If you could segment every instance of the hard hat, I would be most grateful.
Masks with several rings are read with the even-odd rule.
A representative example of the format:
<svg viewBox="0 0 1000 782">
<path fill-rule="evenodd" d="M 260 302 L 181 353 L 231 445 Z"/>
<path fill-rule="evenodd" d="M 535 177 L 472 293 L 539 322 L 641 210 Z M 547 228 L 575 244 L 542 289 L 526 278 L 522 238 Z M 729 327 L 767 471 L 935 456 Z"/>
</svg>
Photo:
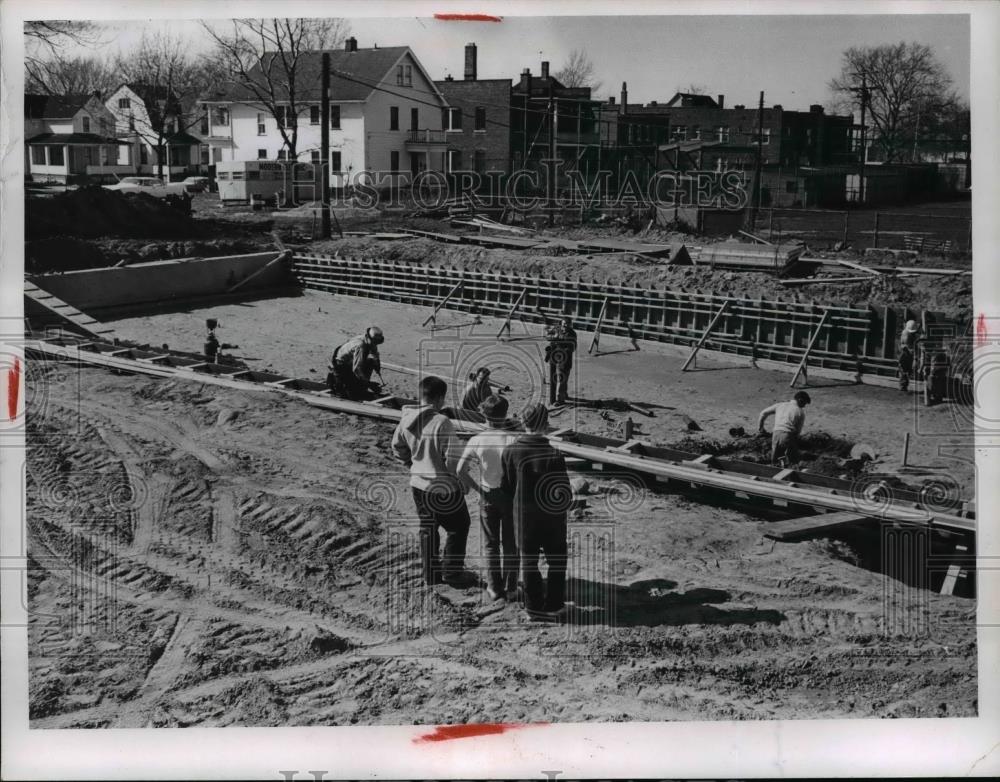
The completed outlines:
<svg viewBox="0 0 1000 782">
<path fill-rule="evenodd" d="M 384 342 L 384 335 L 382 330 L 376 326 L 372 326 L 367 329 L 366 334 L 373 342 L 379 343 Z"/>
<path fill-rule="evenodd" d="M 905 332 L 918 332 L 918 326 L 915 320 L 908 320 L 905 325 Z"/>
</svg>

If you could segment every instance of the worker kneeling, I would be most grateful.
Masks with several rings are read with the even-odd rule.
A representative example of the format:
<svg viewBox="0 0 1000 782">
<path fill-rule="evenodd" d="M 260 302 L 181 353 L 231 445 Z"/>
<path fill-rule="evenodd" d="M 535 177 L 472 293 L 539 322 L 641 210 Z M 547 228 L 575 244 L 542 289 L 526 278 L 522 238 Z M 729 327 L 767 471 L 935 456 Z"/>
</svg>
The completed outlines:
<svg viewBox="0 0 1000 782">
<path fill-rule="evenodd" d="M 365 333 L 354 337 L 340 346 L 333 352 L 328 368 L 327 383 L 332 393 L 353 400 L 371 399 L 380 392 L 381 386 L 371 381 L 372 373 L 377 374 L 381 378 L 381 367 L 378 346 L 384 342 L 384 336 L 381 328 L 373 326 L 366 329 Z"/>
<path fill-rule="evenodd" d="M 792 400 L 775 404 L 761 411 L 758 422 L 758 431 L 765 432 L 764 423 L 769 416 L 774 415 L 775 419 L 772 437 L 772 463 L 779 463 L 780 459 L 787 463 L 793 463 L 799 461 L 798 442 L 805 419 L 804 407 L 812 402 L 809 394 L 804 391 L 794 393 Z"/>
</svg>

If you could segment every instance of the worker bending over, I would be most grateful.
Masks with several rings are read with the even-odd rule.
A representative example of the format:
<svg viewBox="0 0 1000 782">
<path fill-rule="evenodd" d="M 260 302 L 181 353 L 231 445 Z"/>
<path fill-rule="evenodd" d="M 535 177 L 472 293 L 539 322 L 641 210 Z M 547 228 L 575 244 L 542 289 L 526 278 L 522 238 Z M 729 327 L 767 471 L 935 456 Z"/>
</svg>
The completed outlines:
<svg viewBox="0 0 1000 782">
<path fill-rule="evenodd" d="M 488 429 L 473 436 L 467 444 L 458 465 L 459 478 L 480 493 L 480 520 L 487 561 L 487 593 L 492 600 L 513 599 L 517 588 L 519 564 L 511 498 L 501 487 L 502 473 L 502 456 L 506 448 L 517 439 L 519 432 L 513 430 L 507 421 L 508 401 L 501 396 L 491 395 L 482 402 L 480 410 L 486 419 Z M 479 467 L 479 482 L 470 475 L 474 465 Z"/>
<path fill-rule="evenodd" d="M 380 390 L 381 386 L 371 381 L 372 373 L 377 374 L 381 378 L 381 367 L 378 346 L 384 342 L 384 335 L 379 327 L 373 326 L 366 329 L 364 334 L 356 336 L 341 345 L 333 352 L 328 368 L 327 382 L 332 393 L 354 400 L 373 398 Z"/>
<path fill-rule="evenodd" d="M 512 499 L 514 524 L 516 528 L 524 595 L 524 606 L 530 621 L 560 621 L 564 612 L 567 564 L 567 515 L 572 502 L 572 493 L 563 456 L 551 446 L 544 434 L 548 421 L 548 411 L 542 403 L 532 403 L 521 413 L 521 422 L 527 432 L 506 447 L 501 458 L 502 468 L 501 490 Z M 548 566 L 547 583 L 543 583 L 538 560 L 543 553 Z"/>
<path fill-rule="evenodd" d="M 764 424 L 767 418 L 774 414 L 775 419 L 772 436 L 772 463 L 777 463 L 782 459 L 789 463 L 798 461 L 798 442 L 805 418 L 804 407 L 811 402 L 809 394 L 804 391 L 797 391 L 790 401 L 775 404 L 761 411 L 758 422 L 758 431 L 765 432 Z"/>
<path fill-rule="evenodd" d="M 479 411 L 481 404 L 491 395 L 490 370 L 486 367 L 481 367 L 469 376 L 470 380 L 464 391 L 461 401 L 461 408 L 470 411 Z"/>
<path fill-rule="evenodd" d="M 465 498 L 466 488 L 458 478 L 457 467 L 462 450 L 452 421 L 440 412 L 445 403 L 448 385 L 437 376 L 427 376 L 420 381 L 421 405 L 403 408 L 401 419 L 392 436 L 391 447 L 396 458 L 410 468 L 410 485 L 420 523 L 419 532 L 423 575 L 426 585 L 444 583 L 455 586 L 465 586 L 464 563 L 470 520 Z M 443 560 L 440 555 L 439 526 L 446 532 Z"/>
</svg>

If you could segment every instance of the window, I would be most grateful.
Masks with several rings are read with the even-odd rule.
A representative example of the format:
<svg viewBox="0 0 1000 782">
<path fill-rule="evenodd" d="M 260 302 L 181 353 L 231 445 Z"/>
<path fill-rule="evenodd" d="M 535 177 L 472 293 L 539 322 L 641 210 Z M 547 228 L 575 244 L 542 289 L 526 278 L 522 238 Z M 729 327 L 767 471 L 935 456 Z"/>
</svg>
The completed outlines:
<svg viewBox="0 0 1000 782">
<path fill-rule="evenodd" d="M 228 109 L 224 107 L 217 107 L 213 109 L 213 124 L 219 126 L 229 126 L 230 122 Z"/>
<path fill-rule="evenodd" d="M 267 149 L 257 149 L 257 160 L 265 160 L 268 158 Z"/>
<path fill-rule="evenodd" d="M 31 163 L 34 165 L 45 165 L 46 163 L 45 146 L 31 146 Z"/>
<path fill-rule="evenodd" d="M 481 149 L 477 149 L 474 153 L 474 170 L 479 173 L 485 173 L 485 151 Z"/>
<path fill-rule="evenodd" d="M 766 128 L 762 130 L 761 138 L 761 142 L 764 146 L 770 143 L 771 130 Z"/>
<path fill-rule="evenodd" d="M 266 135 L 266 130 L 265 115 L 262 113 L 257 113 L 257 134 L 263 136 L 261 135 Z"/>
<path fill-rule="evenodd" d="M 63 147 L 59 146 L 49 146 L 48 149 L 49 165 L 54 166 L 61 166 L 65 165 L 65 161 Z"/>
<path fill-rule="evenodd" d="M 129 128 L 130 131 L 135 131 L 136 129 L 134 116 L 130 115 L 128 120 Z"/>
<path fill-rule="evenodd" d="M 200 135 L 205 136 L 209 135 L 209 126 L 208 117 L 207 113 L 201 115 L 200 122 Z"/>
<path fill-rule="evenodd" d="M 342 170 L 341 153 L 340 151 L 331 151 L 330 156 L 330 166 L 332 172 L 339 172 Z"/>
<path fill-rule="evenodd" d="M 701 140 L 701 131 L 699 126 L 692 126 L 691 131 L 690 138 L 693 140 Z"/>
<path fill-rule="evenodd" d="M 412 86 L 412 66 L 408 65 L 401 65 L 403 64 L 397 66 L 396 80 L 396 84 L 400 86 Z"/>
<path fill-rule="evenodd" d="M 319 164 L 321 161 L 321 152 L 317 149 L 313 149 L 310 153 L 310 159 L 312 164 Z"/>
<path fill-rule="evenodd" d="M 672 130 L 671 136 L 673 141 L 683 141 L 687 139 L 687 126 L 675 126 Z"/>
<path fill-rule="evenodd" d="M 730 139 L 730 128 L 727 126 L 719 126 L 715 128 L 716 141 L 724 143 L 728 143 Z"/>
<path fill-rule="evenodd" d="M 444 108 L 442 114 L 443 128 L 447 131 L 460 131 L 462 128 L 462 113 L 460 108 Z"/>
<path fill-rule="evenodd" d="M 85 133 L 90 133 L 91 129 L 91 124 L 89 116 L 84 116 L 81 118 L 82 132 Z"/>
<path fill-rule="evenodd" d="M 475 112 L 475 131 L 486 131 L 486 112 L 484 107 L 476 107 Z"/>
<path fill-rule="evenodd" d="M 277 156 L 277 160 L 283 161 L 288 159 L 288 150 L 283 148 L 278 151 Z"/>
<path fill-rule="evenodd" d="M 395 150 L 390 152 L 390 170 L 395 173 L 399 171 L 399 152 Z"/>
<path fill-rule="evenodd" d="M 321 106 L 313 105 L 310 108 L 310 125 L 319 125 L 321 120 L 320 119 Z"/>
<path fill-rule="evenodd" d="M 126 97 L 118 98 L 118 109 L 130 109 L 131 107 L 130 102 L 130 98 Z"/>
<path fill-rule="evenodd" d="M 416 131 L 419 126 L 419 109 L 416 107 L 412 107 L 411 110 L 410 123 L 410 127 L 411 131 Z"/>
<path fill-rule="evenodd" d="M 399 108 L 396 106 L 392 106 L 390 109 L 390 130 L 399 130 Z"/>
<path fill-rule="evenodd" d="M 462 169 L 462 154 L 460 150 L 451 150 L 449 153 L 449 171 L 454 172 Z"/>
<path fill-rule="evenodd" d="M 339 105 L 330 105 L 330 125 L 331 129 L 340 129 L 341 125 L 341 114 Z"/>
<path fill-rule="evenodd" d="M 209 156 L 209 149 L 208 145 L 200 145 L 200 165 L 208 165 L 210 161 Z"/>
</svg>

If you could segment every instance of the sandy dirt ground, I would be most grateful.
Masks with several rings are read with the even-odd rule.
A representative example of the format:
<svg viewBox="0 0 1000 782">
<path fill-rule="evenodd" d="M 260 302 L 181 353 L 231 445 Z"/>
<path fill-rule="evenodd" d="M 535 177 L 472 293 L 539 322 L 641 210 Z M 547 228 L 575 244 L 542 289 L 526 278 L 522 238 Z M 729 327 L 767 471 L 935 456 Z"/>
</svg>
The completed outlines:
<svg viewBox="0 0 1000 782">
<path fill-rule="evenodd" d="M 768 521 L 675 495 L 641 491 L 612 473 L 590 473 L 586 507 L 571 520 L 570 623 L 556 627 L 528 624 L 514 605 L 490 602 L 481 590 L 420 586 L 412 506 L 403 472 L 388 454 L 389 424 L 322 411 L 275 395 L 36 363 L 33 368 L 27 479 L 32 723 L 33 728 L 566 721 L 972 716 L 976 713 L 975 601 L 912 589 L 856 563 L 857 555 L 839 540 L 775 543 L 762 537 Z M 526 333 L 498 348 L 495 320 L 471 328 L 466 314 L 442 313 L 437 332 L 419 328 L 428 311 L 319 293 L 113 321 L 119 337 L 198 351 L 206 316 L 221 320 L 220 334 L 251 367 L 322 379 L 328 353 L 341 339 L 375 322 L 387 331 L 382 361 L 460 377 L 480 362 L 494 366 L 516 408 L 541 392 L 540 343 Z M 589 336 L 582 334 L 574 388 L 584 407 L 565 411 L 552 422 L 595 432 L 619 430 L 628 414 L 615 399 L 648 405 L 656 417 L 633 415 L 637 435 L 658 442 L 727 441 L 730 426 L 753 427 L 758 409 L 790 394 L 789 375 L 700 361 L 696 371 L 681 374 L 678 353 L 644 344 L 638 353 L 620 340 L 602 339 L 602 356 L 586 356 Z M 949 474 L 967 495 L 973 480 L 971 443 L 948 406 L 925 410 L 897 391 L 822 382 L 812 388 L 806 429 L 876 446 L 879 470 L 897 471 L 903 428 L 916 421 L 909 482 Z M 472 499 L 468 567 L 479 567 L 478 507 Z M 414 376 L 385 371 L 390 392 L 413 393 Z"/>
</svg>

